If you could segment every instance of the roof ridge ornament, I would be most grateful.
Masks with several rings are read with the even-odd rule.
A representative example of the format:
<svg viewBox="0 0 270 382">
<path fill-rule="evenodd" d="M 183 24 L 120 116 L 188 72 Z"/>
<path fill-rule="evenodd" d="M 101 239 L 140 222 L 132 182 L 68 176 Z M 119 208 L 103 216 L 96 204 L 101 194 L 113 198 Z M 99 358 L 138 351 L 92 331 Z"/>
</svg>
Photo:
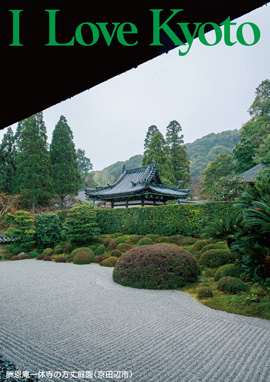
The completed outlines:
<svg viewBox="0 0 270 382">
<path fill-rule="evenodd" d="M 123 174 L 126 170 L 126 165 L 124 164 L 122 168 L 121 174 L 122 172 Z"/>
</svg>

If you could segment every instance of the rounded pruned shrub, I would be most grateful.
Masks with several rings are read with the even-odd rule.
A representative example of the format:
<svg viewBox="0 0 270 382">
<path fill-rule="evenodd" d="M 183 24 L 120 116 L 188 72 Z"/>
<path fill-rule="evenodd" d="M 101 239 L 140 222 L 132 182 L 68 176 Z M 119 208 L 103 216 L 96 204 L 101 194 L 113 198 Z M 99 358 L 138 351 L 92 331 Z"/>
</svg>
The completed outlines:
<svg viewBox="0 0 270 382">
<path fill-rule="evenodd" d="M 157 244 L 146 246 L 139 246 L 132 249 L 125 253 L 119 260 L 115 266 L 113 274 L 114 281 L 125 286 L 149 289 L 173 289 L 181 287 L 188 283 L 197 281 L 198 267 L 196 261 L 190 253 L 182 248 L 173 246 Z"/>
<path fill-rule="evenodd" d="M 154 240 L 156 244 L 157 243 L 167 242 L 167 241 L 169 237 L 167 236 L 160 236 Z"/>
<path fill-rule="evenodd" d="M 203 299 L 213 297 L 213 292 L 211 288 L 207 286 L 203 286 L 199 287 L 199 288 L 197 292 L 197 296 L 199 299 Z"/>
<path fill-rule="evenodd" d="M 200 256 L 199 263 L 202 266 L 212 268 L 217 268 L 225 264 L 232 263 L 236 260 L 233 254 L 229 251 L 225 249 L 212 249 L 205 252 Z"/>
<path fill-rule="evenodd" d="M 111 251 L 110 254 L 111 257 L 115 257 L 119 258 L 124 254 L 120 251 L 121 250 L 115 249 Z"/>
<path fill-rule="evenodd" d="M 117 244 L 117 245 L 125 242 L 126 240 L 124 236 L 120 236 L 115 239 L 115 240 Z"/>
<path fill-rule="evenodd" d="M 41 254 L 37 256 L 36 259 L 39 260 L 43 260 L 45 256 L 44 254 Z"/>
<path fill-rule="evenodd" d="M 94 257 L 93 262 L 98 264 L 104 260 L 108 258 L 109 258 L 109 256 L 105 254 L 101 255 L 99 255 Z"/>
<path fill-rule="evenodd" d="M 12 261 L 21 260 L 21 257 L 18 255 L 14 255 L 16 256 L 12 256 L 10 260 Z"/>
<path fill-rule="evenodd" d="M 93 252 L 91 253 L 88 251 L 81 251 L 74 256 L 73 261 L 74 264 L 78 264 L 82 265 L 85 264 L 91 264 L 89 263 L 93 262 L 94 256 Z"/>
<path fill-rule="evenodd" d="M 99 245 L 95 251 L 95 254 L 96 256 L 101 255 L 105 253 L 106 249 L 105 245 L 101 244 L 102 245 Z"/>
<path fill-rule="evenodd" d="M 202 248 L 208 244 L 208 241 L 206 240 L 199 240 L 194 244 L 193 245 L 191 249 L 192 254 L 193 253 L 200 252 Z"/>
<path fill-rule="evenodd" d="M 94 253 L 90 248 L 86 247 L 80 247 L 75 249 L 71 252 L 70 256 L 72 257 L 72 258 L 79 253 L 83 252 L 87 252 L 93 256 L 94 256 Z"/>
<path fill-rule="evenodd" d="M 55 262 L 60 263 L 65 263 L 66 262 L 66 258 L 63 256 L 57 256 L 59 257 L 55 258 Z"/>
<path fill-rule="evenodd" d="M 203 253 L 209 250 L 214 249 L 226 249 L 227 251 L 229 250 L 227 244 L 227 243 L 218 242 L 218 243 L 207 244 L 201 249 L 201 253 Z"/>
<path fill-rule="evenodd" d="M 114 267 L 115 265 L 119 260 L 119 258 L 117 257 L 108 257 L 108 258 L 100 262 L 101 267 L 102 266 L 109 267 Z"/>
<path fill-rule="evenodd" d="M 54 254 L 61 254 L 65 251 L 63 251 L 63 246 L 61 245 L 57 245 L 54 250 Z"/>
<path fill-rule="evenodd" d="M 54 254 L 54 252 L 52 248 L 47 248 L 43 250 L 43 254 L 47 255 L 45 256 L 50 256 Z"/>
<path fill-rule="evenodd" d="M 130 235 L 129 241 L 131 244 L 135 244 L 141 239 L 145 237 L 142 235 Z M 160 236 L 158 235 L 157 235 L 158 237 Z"/>
<path fill-rule="evenodd" d="M 52 261 L 51 257 L 49 256 L 45 256 L 43 260 L 44 261 Z"/>
<path fill-rule="evenodd" d="M 235 277 L 239 277 L 241 273 L 241 268 L 236 264 L 225 264 L 217 269 L 214 276 L 215 281 L 217 281 L 221 279 L 223 277 L 228 276 Z"/>
<path fill-rule="evenodd" d="M 247 284 L 240 279 L 235 277 L 225 276 L 226 277 L 222 277 L 218 282 L 218 289 L 226 293 L 231 294 L 236 294 L 242 291 L 246 292 L 247 290 L 248 292 L 248 288 Z"/>
<path fill-rule="evenodd" d="M 106 242 L 105 241 L 106 248 L 107 246 L 106 251 L 109 252 L 117 247 L 117 243 L 116 240 L 112 239 L 113 238 L 108 238 Z"/>
<path fill-rule="evenodd" d="M 117 245 L 116 249 L 117 249 L 123 253 L 124 253 L 131 249 L 132 247 L 129 245 L 125 243 L 121 243 Z"/>
<path fill-rule="evenodd" d="M 141 239 L 137 242 L 137 246 L 148 245 L 153 245 L 154 243 L 152 239 L 150 238 L 145 237 Z"/>
</svg>

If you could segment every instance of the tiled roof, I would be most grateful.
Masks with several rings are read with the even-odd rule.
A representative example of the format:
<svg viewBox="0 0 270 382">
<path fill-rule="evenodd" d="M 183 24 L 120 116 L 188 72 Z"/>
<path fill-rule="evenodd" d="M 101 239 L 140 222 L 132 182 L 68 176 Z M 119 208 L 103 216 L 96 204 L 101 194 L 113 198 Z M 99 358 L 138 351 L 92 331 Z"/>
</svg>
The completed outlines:
<svg viewBox="0 0 270 382">
<path fill-rule="evenodd" d="M 87 189 L 85 190 L 88 197 L 102 200 L 112 198 L 130 196 L 132 195 L 149 193 L 167 196 L 172 199 L 176 198 L 185 197 L 189 194 L 189 190 L 180 190 L 176 187 L 169 187 L 164 185 L 160 177 L 159 171 L 155 162 L 152 164 L 138 168 L 128 169 L 123 168 L 122 172 L 118 180 L 114 184 L 103 187 L 98 187 L 94 189 Z M 153 180 L 154 176 L 156 180 Z"/>
<path fill-rule="evenodd" d="M 253 182 L 255 177 L 257 176 L 258 170 L 263 169 L 265 166 L 261 164 L 259 164 L 246 171 L 242 174 L 242 176 L 246 182 Z"/>
</svg>

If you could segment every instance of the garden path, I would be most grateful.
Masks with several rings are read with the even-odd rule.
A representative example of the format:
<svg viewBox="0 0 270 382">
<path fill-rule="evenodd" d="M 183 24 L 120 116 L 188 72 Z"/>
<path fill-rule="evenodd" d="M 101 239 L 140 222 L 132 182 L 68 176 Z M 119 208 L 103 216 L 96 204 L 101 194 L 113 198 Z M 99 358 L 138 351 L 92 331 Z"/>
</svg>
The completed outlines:
<svg viewBox="0 0 270 382">
<path fill-rule="evenodd" d="M 128 380 L 135 382 L 270 382 L 270 321 L 236 315 L 210 309 L 183 292 L 169 291 L 140 290 L 121 286 L 112 282 L 112 268 L 105 268 L 95 264 L 81 266 L 70 264 L 55 263 L 32 260 L 25 260 L 14 262 L 0 262 L 0 296 L 1 306 L 0 341 L 4 357 L 12 361 L 23 371 L 44 372 L 45 376 L 39 381 L 121 381 Z M 125 371 L 133 373 L 131 379 L 119 379 L 121 374 L 115 371 Z M 107 372 L 104 379 L 91 377 L 91 371 L 101 378 L 103 372 Z M 62 378 L 58 378 L 57 372 L 62 372 Z M 111 378 L 111 371 L 115 372 L 115 378 Z M 79 375 L 90 378 L 78 378 Z"/>
</svg>

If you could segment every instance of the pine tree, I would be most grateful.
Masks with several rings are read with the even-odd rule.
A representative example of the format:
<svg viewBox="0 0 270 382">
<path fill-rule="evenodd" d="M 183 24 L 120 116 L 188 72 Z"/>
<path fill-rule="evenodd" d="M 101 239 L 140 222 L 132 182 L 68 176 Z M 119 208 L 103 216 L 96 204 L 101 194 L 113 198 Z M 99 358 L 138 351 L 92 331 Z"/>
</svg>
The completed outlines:
<svg viewBox="0 0 270 382">
<path fill-rule="evenodd" d="M 184 145 L 183 134 L 180 135 L 182 129 L 179 123 L 174 120 L 168 125 L 166 135 L 166 139 L 169 150 L 169 155 L 171 160 L 173 173 L 174 176 L 177 181 L 182 183 L 185 185 L 190 182 L 189 166 L 189 162 L 187 156 L 187 150 Z"/>
<path fill-rule="evenodd" d="M 155 160 L 157 166 L 160 171 L 161 177 L 165 184 L 170 185 L 176 185 L 176 180 L 173 174 L 172 169 L 172 164 L 169 155 L 168 147 L 164 138 L 162 134 L 159 131 L 154 134 L 148 147 L 148 154 L 144 157 L 144 161 L 145 165 L 150 164 Z"/>
<path fill-rule="evenodd" d="M 3 140 L 0 146 L 0 186 L 1 190 L 9 194 L 14 193 L 14 181 L 16 169 L 15 165 L 16 149 L 15 144 L 15 140 L 12 129 L 8 127 L 7 133 L 3 136 Z"/>
<path fill-rule="evenodd" d="M 159 131 L 156 125 L 151 125 L 148 129 L 144 143 L 144 155 L 142 163 L 143 166 L 147 165 L 147 157 L 149 150 L 149 146 L 153 137 L 155 133 Z"/>
<path fill-rule="evenodd" d="M 93 167 L 93 166 L 90 159 L 85 156 L 85 151 L 81 149 L 78 149 L 76 152 L 78 165 L 78 169 L 80 174 L 80 182 L 82 187 L 85 187 L 86 185 L 86 179 L 90 171 Z"/>
<path fill-rule="evenodd" d="M 18 127 L 15 136 L 18 153 L 15 160 L 16 166 L 15 186 L 16 192 L 20 194 L 25 198 L 26 204 L 28 207 L 32 206 L 33 211 L 36 206 L 42 206 L 47 205 L 51 194 L 52 181 L 50 174 L 50 163 L 47 142 L 46 128 L 43 119 L 43 113 L 40 112 L 18 123 Z"/>
<path fill-rule="evenodd" d="M 54 193 L 60 197 L 62 204 L 66 195 L 77 193 L 80 185 L 80 177 L 75 146 L 73 142 L 73 134 L 69 126 L 65 117 L 61 116 L 53 131 L 52 140 L 50 147 L 50 154 L 52 171 L 53 187 Z"/>
</svg>

